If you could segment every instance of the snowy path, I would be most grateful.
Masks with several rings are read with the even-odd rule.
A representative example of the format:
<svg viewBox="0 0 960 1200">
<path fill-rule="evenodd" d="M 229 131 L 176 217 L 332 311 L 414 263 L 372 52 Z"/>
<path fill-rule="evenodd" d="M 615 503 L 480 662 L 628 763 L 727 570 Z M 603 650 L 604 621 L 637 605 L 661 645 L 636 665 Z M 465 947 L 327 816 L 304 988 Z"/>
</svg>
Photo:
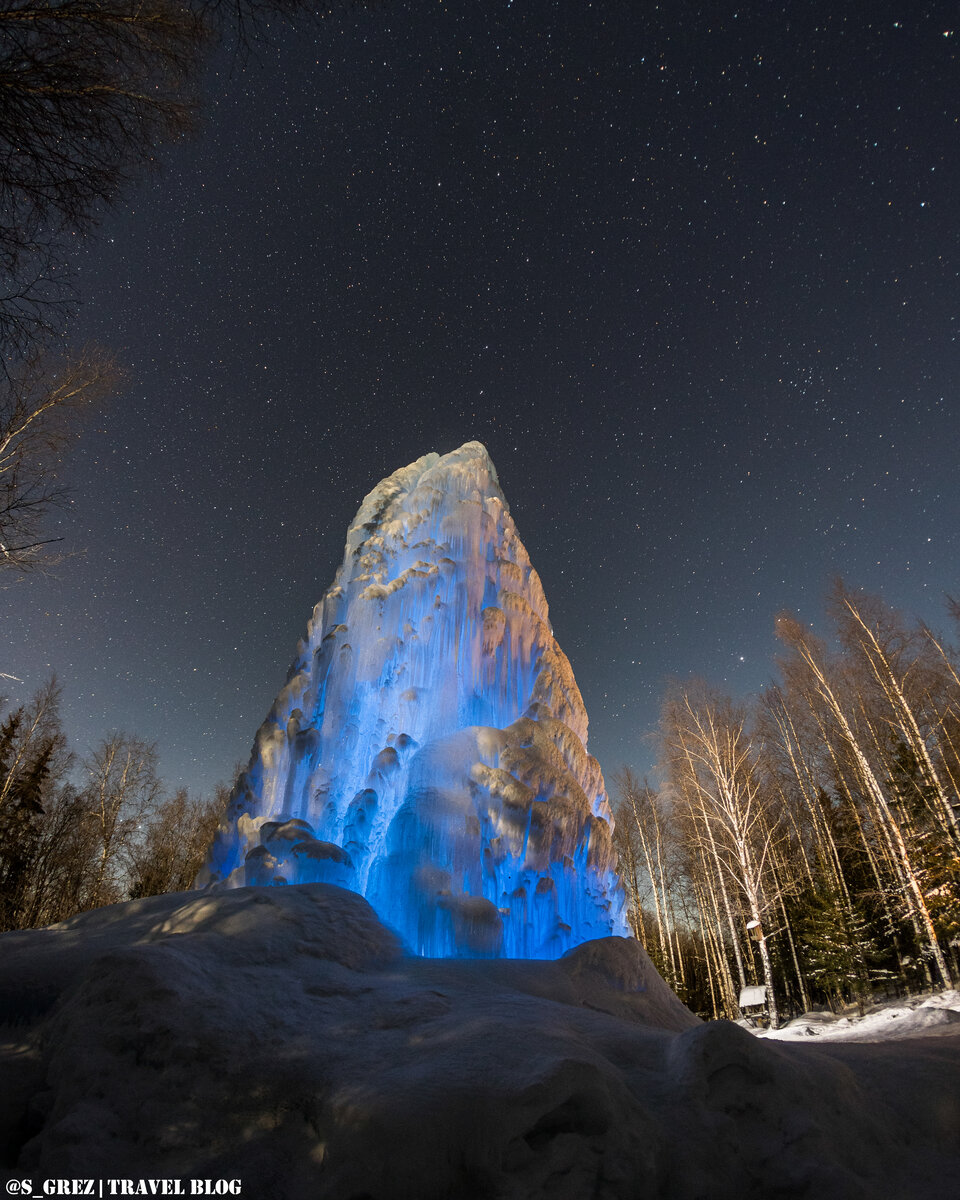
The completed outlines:
<svg viewBox="0 0 960 1200">
<path fill-rule="evenodd" d="M 779 1041 L 802 1041 L 873 1042 L 924 1036 L 960 1036 L 960 991 L 950 990 L 932 995 L 892 1001 L 874 1006 L 862 1017 L 854 1015 L 837 1016 L 831 1013 L 804 1014 L 775 1031 L 764 1031 L 756 1036 Z"/>
</svg>

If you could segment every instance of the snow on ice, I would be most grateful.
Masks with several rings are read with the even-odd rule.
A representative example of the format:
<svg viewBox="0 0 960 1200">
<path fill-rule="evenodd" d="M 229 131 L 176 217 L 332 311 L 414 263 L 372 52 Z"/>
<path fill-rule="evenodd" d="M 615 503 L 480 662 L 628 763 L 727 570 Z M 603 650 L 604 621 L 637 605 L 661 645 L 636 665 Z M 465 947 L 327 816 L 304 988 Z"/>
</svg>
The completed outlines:
<svg viewBox="0 0 960 1200">
<path fill-rule="evenodd" d="M 343 564 L 316 610 L 285 684 L 257 735 L 250 763 L 234 789 L 228 812 L 198 883 L 231 886 L 330 882 L 362 893 L 415 953 L 430 956 L 554 958 L 588 939 L 627 932 L 611 834 L 611 816 L 599 763 L 586 753 L 587 715 L 569 663 L 553 637 L 542 587 L 514 525 L 486 449 L 472 441 L 442 457 L 430 453 L 385 479 L 366 497 L 348 532 Z"/>
<path fill-rule="evenodd" d="M 243 1196 L 335 1200 L 638 1200 L 916 1200 L 954 1196 L 960 1173 L 960 1037 L 946 1033 L 873 1043 L 765 1041 L 729 1022 L 701 1023 L 673 996 L 635 940 L 609 937 L 579 946 L 557 961 L 430 959 L 407 955 L 361 896 L 328 884 L 165 895 L 87 913 L 53 928 L 0 936 L 0 1177 L 40 1179 L 129 1177 L 241 1179 Z"/>
</svg>

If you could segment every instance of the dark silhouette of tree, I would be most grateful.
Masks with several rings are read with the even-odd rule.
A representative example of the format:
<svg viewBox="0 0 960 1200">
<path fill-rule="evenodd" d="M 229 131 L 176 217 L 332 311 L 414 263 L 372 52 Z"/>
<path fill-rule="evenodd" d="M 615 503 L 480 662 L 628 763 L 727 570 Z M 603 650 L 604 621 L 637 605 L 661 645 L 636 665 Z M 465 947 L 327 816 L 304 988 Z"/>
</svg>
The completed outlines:
<svg viewBox="0 0 960 1200">
<path fill-rule="evenodd" d="M 84 760 L 87 783 L 83 790 L 87 819 L 92 829 L 97 851 L 97 857 L 89 902 L 92 908 L 124 899 L 127 854 L 141 827 L 160 802 L 162 786 L 157 774 L 157 753 L 154 746 L 137 737 L 119 732 L 106 737 Z"/>
<path fill-rule="evenodd" d="M 191 890 L 228 799 L 229 791 L 222 786 L 212 800 L 192 799 L 185 789 L 180 789 L 151 814 L 129 851 L 130 897 L 134 899 L 164 893 Z"/>
<path fill-rule="evenodd" d="M 22 924 L 32 884 L 34 860 L 54 779 L 70 763 L 58 715 L 59 690 L 52 680 L 26 705 L 21 706 L 6 717 L 0 729 L 0 929 L 16 928 Z"/>
<path fill-rule="evenodd" d="M 269 33 L 270 21 L 319 18 L 351 4 L 295 0 L 7 0 L 0 0 L 0 566 L 25 570 L 52 561 L 42 522 L 62 492 L 50 484 L 52 453 L 63 445 L 63 415 L 108 390 L 117 377 L 109 356 L 86 353 L 65 364 L 50 362 L 49 347 L 61 334 L 77 299 L 69 281 L 68 254 L 77 236 L 89 233 L 104 214 L 144 172 L 156 166 L 161 145 L 184 135 L 195 124 L 198 112 L 197 82 L 204 51 L 219 39 L 229 36 L 243 54 Z"/>
<path fill-rule="evenodd" d="M 24 354 L 60 326 L 72 295 L 63 283 L 63 245 L 70 236 L 89 231 L 103 210 L 153 161 L 156 146 L 188 129 L 195 107 L 191 89 L 207 30 L 202 11 L 172 0 L 17 0 L 0 11 L 0 337 L 5 361 Z"/>
<path fill-rule="evenodd" d="M 60 332 L 75 298 L 67 279 L 66 248 L 74 237 L 91 231 L 102 215 L 145 171 L 156 165 L 160 145 L 183 136 L 196 122 L 198 73 L 205 49 L 226 35 L 245 52 L 266 35 L 272 19 L 318 18 L 349 5 L 299 0 L 7 0 L 0 0 L 0 359 L 6 368 Z"/>
<path fill-rule="evenodd" d="M 79 762 L 69 752 L 58 714 L 59 689 L 52 679 L 27 703 L 6 714 L 0 722 L 0 931 L 53 924 L 93 907 L 144 896 L 191 889 L 229 793 L 225 786 L 218 787 L 212 800 L 190 797 L 184 789 L 168 796 L 157 776 L 155 748 L 136 736 L 113 732 Z"/>
</svg>

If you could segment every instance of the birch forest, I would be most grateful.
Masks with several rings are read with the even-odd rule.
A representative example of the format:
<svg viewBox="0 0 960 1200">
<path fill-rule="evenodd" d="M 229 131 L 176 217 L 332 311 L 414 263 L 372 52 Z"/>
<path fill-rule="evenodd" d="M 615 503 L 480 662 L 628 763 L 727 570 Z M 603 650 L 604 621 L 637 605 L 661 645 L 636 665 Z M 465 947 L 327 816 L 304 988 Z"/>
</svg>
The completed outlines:
<svg viewBox="0 0 960 1200">
<path fill-rule="evenodd" d="M 960 985 L 960 653 L 924 624 L 910 622 L 880 601 L 837 582 L 827 602 L 833 637 L 829 644 L 787 614 L 777 618 L 777 679 L 750 703 L 740 703 L 700 682 L 674 684 L 664 702 L 659 733 L 660 787 L 654 787 L 624 769 L 613 779 L 621 868 L 629 899 L 631 925 L 663 975 L 690 1007 L 706 1018 L 739 1017 L 742 989 L 765 986 L 768 1018 L 773 1025 L 802 1011 L 856 1004 L 861 1012 L 873 998 Z M 960 622 L 960 606 L 951 601 L 951 616 Z"/>
</svg>

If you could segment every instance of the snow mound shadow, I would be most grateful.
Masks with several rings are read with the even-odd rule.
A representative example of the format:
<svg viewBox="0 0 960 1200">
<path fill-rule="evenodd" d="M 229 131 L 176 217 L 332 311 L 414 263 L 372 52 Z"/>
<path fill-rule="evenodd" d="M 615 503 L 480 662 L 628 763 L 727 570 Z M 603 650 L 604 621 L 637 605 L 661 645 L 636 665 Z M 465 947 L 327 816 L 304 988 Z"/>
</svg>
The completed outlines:
<svg viewBox="0 0 960 1200">
<path fill-rule="evenodd" d="M 960 1171 L 960 1039 L 815 1047 L 764 1042 L 725 1021 L 703 1025 L 671 994 L 637 943 L 617 938 L 587 943 L 556 962 L 409 959 L 362 898 L 326 884 L 155 898 L 0 941 L 6 968 L 0 988 L 6 1011 L 19 1014 L 0 1053 L 7 1090 L 0 1108 L 1 1165 L 12 1178 L 240 1178 L 246 1195 L 333 1200 L 438 1200 L 455 1197 L 557 1200 L 663 1198 L 920 1198 Z"/>
</svg>

